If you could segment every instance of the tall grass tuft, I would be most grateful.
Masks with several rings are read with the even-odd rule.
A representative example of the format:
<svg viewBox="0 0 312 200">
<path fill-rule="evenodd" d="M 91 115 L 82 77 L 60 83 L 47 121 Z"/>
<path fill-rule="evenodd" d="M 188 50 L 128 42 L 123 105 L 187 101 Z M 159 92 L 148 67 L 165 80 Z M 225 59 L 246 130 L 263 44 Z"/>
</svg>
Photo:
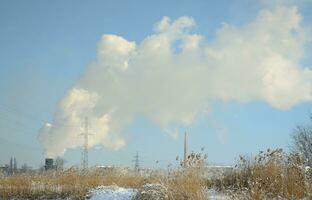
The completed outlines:
<svg viewBox="0 0 312 200">
<path fill-rule="evenodd" d="M 218 179 L 212 181 L 210 186 L 218 188 L 220 190 L 229 190 L 235 193 L 243 192 L 248 195 L 250 199 L 270 199 L 274 198 L 295 199 L 312 198 L 311 193 L 312 183 L 307 170 L 308 169 L 306 161 L 298 154 L 285 154 L 282 149 L 271 150 L 269 149 L 264 152 L 262 151 L 253 158 L 241 155 L 235 170 L 226 174 Z"/>
<path fill-rule="evenodd" d="M 170 200 L 207 200 L 207 195 L 205 189 L 205 180 L 203 176 L 205 168 L 207 156 L 202 153 L 191 153 L 185 161 L 181 161 L 179 167 L 171 170 L 163 183 L 167 186 Z"/>
</svg>

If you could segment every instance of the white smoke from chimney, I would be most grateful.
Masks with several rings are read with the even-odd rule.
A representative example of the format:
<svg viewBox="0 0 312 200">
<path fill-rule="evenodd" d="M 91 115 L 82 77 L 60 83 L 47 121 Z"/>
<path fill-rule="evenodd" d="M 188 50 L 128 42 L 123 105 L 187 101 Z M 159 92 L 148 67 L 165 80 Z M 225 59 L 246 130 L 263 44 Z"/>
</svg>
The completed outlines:
<svg viewBox="0 0 312 200">
<path fill-rule="evenodd" d="M 245 26 L 239 27 L 224 24 L 216 33 L 216 38 L 212 42 L 206 43 L 204 35 L 193 34 L 194 20 L 189 17 L 181 17 L 172 21 L 166 16 L 154 27 L 155 33 L 147 37 L 140 43 L 131 42 L 119 36 L 113 35 L 103 35 L 98 44 L 96 61 L 89 65 L 85 73 L 70 91 L 62 99 L 51 125 L 43 126 L 39 134 L 39 138 L 48 156 L 62 155 L 66 149 L 82 146 L 83 141 L 78 135 L 84 130 L 79 130 L 85 116 L 89 117 L 95 135 L 90 138 L 90 147 L 100 144 L 107 148 L 118 149 L 127 143 L 122 136 L 122 130 L 134 120 L 137 115 L 143 115 L 152 120 L 168 132 L 169 125 L 173 123 L 191 124 L 200 113 L 205 110 L 210 101 L 219 100 L 227 102 L 232 101 L 244 103 L 252 101 L 260 101 L 265 102 L 278 109 L 287 109 L 296 104 L 311 100 L 312 71 L 308 68 L 301 66 L 300 61 L 304 54 L 308 36 L 300 23 L 301 17 L 295 7 L 285 7 L 281 6 L 271 10 L 264 10 L 260 12 L 255 20 Z"/>
</svg>

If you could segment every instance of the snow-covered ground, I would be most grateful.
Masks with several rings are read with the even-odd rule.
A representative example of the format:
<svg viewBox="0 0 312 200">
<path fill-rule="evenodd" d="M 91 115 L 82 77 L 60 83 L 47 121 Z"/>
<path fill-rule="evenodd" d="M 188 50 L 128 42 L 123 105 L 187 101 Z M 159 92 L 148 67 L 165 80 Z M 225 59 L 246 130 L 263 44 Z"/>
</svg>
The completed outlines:
<svg viewBox="0 0 312 200">
<path fill-rule="evenodd" d="M 100 186 L 95 189 L 91 190 L 89 195 L 91 200 L 131 200 L 134 195 L 135 195 L 137 191 L 134 189 L 130 189 L 114 186 Z"/>
<path fill-rule="evenodd" d="M 130 189 L 114 186 L 101 186 L 97 188 L 92 190 L 91 189 L 89 196 L 91 197 L 90 200 L 131 200 L 133 196 L 135 196 L 136 193 L 138 191 L 134 189 Z M 214 200 L 228 200 L 231 199 L 227 196 L 223 194 L 221 194 L 213 190 L 208 190 L 208 195 L 209 199 Z"/>
<path fill-rule="evenodd" d="M 212 190 L 208 190 L 207 192 L 209 200 L 230 200 L 231 198 L 225 194 L 217 192 L 218 191 Z"/>
</svg>

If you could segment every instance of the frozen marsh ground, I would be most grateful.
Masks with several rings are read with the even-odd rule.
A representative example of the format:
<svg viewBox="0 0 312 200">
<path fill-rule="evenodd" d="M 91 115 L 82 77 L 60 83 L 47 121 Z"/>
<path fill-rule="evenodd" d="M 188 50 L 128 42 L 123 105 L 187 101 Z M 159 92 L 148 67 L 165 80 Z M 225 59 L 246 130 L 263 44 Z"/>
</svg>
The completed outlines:
<svg viewBox="0 0 312 200">
<path fill-rule="evenodd" d="M 117 187 L 119 186 L 100 186 L 95 189 L 92 189 L 89 194 L 90 200 L 131 200 L 135 195 L 137 191 L 136 189 Z M 208 189 L 207 194 L 209 200 L 230 200 L 230 197 L 224 194 L 218 192 L 214 190 L 209 190 Z"/>
</svg>

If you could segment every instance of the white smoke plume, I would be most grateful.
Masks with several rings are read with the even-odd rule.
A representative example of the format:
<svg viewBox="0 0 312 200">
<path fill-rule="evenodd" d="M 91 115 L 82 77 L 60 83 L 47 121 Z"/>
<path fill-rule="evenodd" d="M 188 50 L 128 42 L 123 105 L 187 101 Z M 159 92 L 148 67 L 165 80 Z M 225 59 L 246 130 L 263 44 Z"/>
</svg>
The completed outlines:
<svg viewBox="0 0 312 200">
<path fill-rule="evenodd" d="M 120 36 L 112 35 L 103 35 L 98 43 L 97 52 L 97 59 L 89 65 L 85 73 L 70 91 L 61 100 L 53 122 L 42 127 L 39 134 L 39 138 L 45 150 L 47 156 L 55 156 L 62 155 L 66 149 L 80 147 L 84 142 L 78 135 L 83 131 L 74 125 L 82 125 L 85 116 L 89 116 L 95 136 L 90 137 L 90 146 L 101 145 L 108 148 L 117 149 L 123 147 L 126 143 L 122 136 L 122 130 L 128 125 L 139 115 L 145 116 L 156 123 L 167 132 L 170 124 L 177 123 L 188 125 L 192 123 L 201 112 L 208 106 L 211 101 L 220 100 L 225 102 L 234 101 L 244 103 L 252 101 L 260 101 L 265 102 L 278 109 L 287 109 L 302 102 L 311 101 L 312 77 L 312 71 L 300 64 L 305 52 L 308 35 L 301 23 L 302 18 L 295 7 L 280 6 L 271 10 L 262 10 L 253 21 L 243 26 L 237 27 L 226 23 L 216 32 L 215 39 L 206 41 L 204 36 L 193 32 L 195 21 L 189 17 L 181 17 L 173 21 L 165 17 L 155 25 L 154 33 L 138 43 L 126 40 Z"/>
</svg>

